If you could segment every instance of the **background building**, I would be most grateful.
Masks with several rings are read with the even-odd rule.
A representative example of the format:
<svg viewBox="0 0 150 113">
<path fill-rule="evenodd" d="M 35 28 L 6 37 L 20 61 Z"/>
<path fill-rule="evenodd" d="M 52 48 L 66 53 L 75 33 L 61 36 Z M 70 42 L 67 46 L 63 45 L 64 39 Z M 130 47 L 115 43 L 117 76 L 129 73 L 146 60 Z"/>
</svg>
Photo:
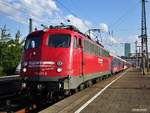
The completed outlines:
<svg viewBox="0 0 150 113">
<path fill-rule="evenodd" d="M 125 50 L 125 55 L 124 53 L 125 57 L 129 57 L 131 52 L 131 44 L 129 43 L 125 43 L 125 48 L 124 46 Z"/>
</svg>

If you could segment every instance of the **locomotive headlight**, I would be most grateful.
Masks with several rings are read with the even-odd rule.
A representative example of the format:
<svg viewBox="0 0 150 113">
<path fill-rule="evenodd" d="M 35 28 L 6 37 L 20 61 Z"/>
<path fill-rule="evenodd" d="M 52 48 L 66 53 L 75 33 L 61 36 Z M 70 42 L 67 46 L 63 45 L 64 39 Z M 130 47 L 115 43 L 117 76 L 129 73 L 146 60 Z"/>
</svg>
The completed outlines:
<svg viewBox="0 0 150 113">
<path fill-rule="evenodd" d="M 59 82 L 59 88 L 62 88 L 62 86 Z"/>
<path fill-rule="evenodd" d="M 37 87 L 40 91 L 43 87 L 41 84 L 38 84 Z"/>
<path fill-rule="evenodd" d="M 23 89 L 26 88 L 27 84 L 26 86 L 26 83 L 22 83 L 22 87 Z"/>
<path fill-rule="evenodd" d="M 63 64 L 62 61 L 58 61 L 57 64 L 57 66 L 61 66 Z"/>
<path fill-rule="evenodd" d="M 61 72 L 62 70 L 62 68 L 57 68 L 57 72 Z"/>
<path fill-rule="evenodd" d="M 26 72 L 27 70 L 27 68 L 23 68 L 23 72 Z"/>
</svg>

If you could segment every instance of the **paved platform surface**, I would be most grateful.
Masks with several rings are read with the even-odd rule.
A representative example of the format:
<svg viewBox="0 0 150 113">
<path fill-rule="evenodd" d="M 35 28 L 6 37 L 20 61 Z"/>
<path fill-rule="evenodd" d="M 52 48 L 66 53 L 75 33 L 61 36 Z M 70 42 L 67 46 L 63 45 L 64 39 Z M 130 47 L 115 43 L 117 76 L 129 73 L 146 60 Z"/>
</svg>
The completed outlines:
<svg viewBox="0 0 150 113">
<path fill-rule="evenodd" d="M 150 75 L 147 75 L 143 76 L 139 71 L 134 69 L 122 74 L 115 75 L 105 80 L 101 81 L 89 88 L 84 89 L 84 90 L 77 93 L 55 104 L 40 112 L 41 113 L 91 113 L 150 113 Z M 87 104 L 88 101 L 92 98 L 98 93 L 104 89 L 105 87 L 106 89 L 92 101 Z M 110 85 L 107 89 L 106 87 L 109 83 Z M 83 106 L 86 102 L 87 105 L 83 107 Z M 113 80 L 114 82 L 110 84 Z"/>
</svg>

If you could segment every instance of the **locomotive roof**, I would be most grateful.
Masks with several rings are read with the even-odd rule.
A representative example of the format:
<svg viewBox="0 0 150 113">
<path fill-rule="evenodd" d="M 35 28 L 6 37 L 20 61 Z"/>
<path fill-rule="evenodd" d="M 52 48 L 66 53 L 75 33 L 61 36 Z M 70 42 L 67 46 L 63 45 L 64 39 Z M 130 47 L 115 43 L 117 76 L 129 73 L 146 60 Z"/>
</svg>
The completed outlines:
<svg viewBox="0 0 150 113">
<path fill-rule="evenodd" d="M 90 36 L 83 33 L 76 27 L 72 25 L 65 25 L 61 24 L 63 25 L 53 26 L 49 26 L 49 28 L 46 27 L 43 31 L 50 30 L 66 30 L 67 32 L 71 31 L 69 32 L 76 32 L 83 36 L 94 43 L 98 45 L 106 50 L 102 44 L 97 41 L 92 40 L 92 38 Z"/>
<path fill-rule="evenodd" d="M 60 31 L 63 30 L 61 31 L 65 31 L 69 33 L 70 31 L 70 33 L 75 32 L 81 35 L 82 36 L 83 36 L 90 41 L 103 48 L 104 50 L 109 51 L 107 50 L 106 50 L 102 44 L 100 42 L 92 40 L 92 38 L 90 36 L 83 33 L 77 28 L 75 26 L 71 25 L 65 25 L 61 24 L 63 25 L 53 26 L 52 25 L 48 27 L 44 27 L 44 29 L 42 30 L 36 30 L 29 34 L 29 35 L 32 34 L 33 34 L 33 35 L 37 33 L 42 32 L 51 31 L 49 30 L 54 31 L 58 31 L 56 30 Z"/>
</svg>

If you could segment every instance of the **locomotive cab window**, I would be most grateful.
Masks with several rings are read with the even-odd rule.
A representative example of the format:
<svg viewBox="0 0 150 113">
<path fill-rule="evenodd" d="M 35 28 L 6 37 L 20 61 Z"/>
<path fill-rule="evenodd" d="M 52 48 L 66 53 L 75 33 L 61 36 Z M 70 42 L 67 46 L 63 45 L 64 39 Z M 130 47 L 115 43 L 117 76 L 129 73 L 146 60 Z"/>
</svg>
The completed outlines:
<svg viewBox="0 0 150 113">
<path fill-rule="evenodd" d="M 50 47 L 61 48 L 68 48 L 70 45 L 70 38 L 71 40 L 70 35 L 64 34 L 55 34 L 53 35 L 49 35 L 48 39 L 48 43 L 46 44 Z"/>
<path fill-rule="evenodd" d="M 38 48 L 40 45 L 40 36 L 35 36 L 29 35 L 26 40 L 25 42 L 25 46 L 24 49 L 26 50 L 27 49 Z"/>
</svg>

